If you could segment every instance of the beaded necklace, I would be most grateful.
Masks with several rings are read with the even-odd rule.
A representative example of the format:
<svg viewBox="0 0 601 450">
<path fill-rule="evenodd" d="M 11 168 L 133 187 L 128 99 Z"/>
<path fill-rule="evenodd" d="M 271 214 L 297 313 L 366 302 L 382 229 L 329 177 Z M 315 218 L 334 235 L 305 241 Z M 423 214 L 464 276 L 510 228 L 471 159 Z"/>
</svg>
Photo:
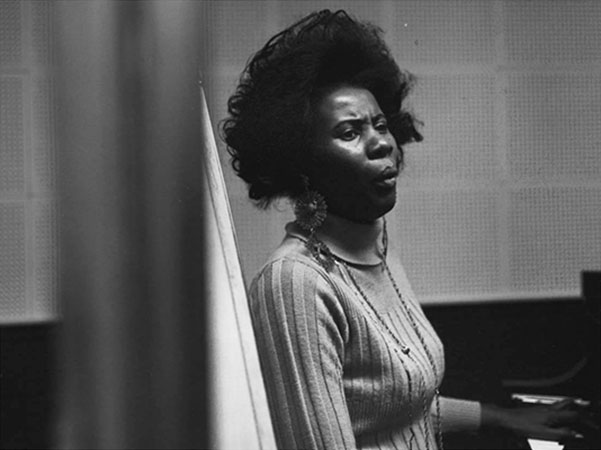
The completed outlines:
<svg viewBox="0 0 601 450">
<path fill-rule="evenodd" d="M 395 333 L 389 327 L 377 311 L 357 281 L 346 262 L 334 255 L 335 260 L 344 267 L 344 271 L 350 279 L 354 288 L 359 294 L 388 335 L 397 345 L 391 347 L 398 353 L 399 349 L 402 354 L 410 358 L 418 365 L 416 361 L 411 354 L 411 349 L 402 343 Z M 433 357 L 424 340 L 411 311 L 405 301 L 395 281 L 385 260 L 383 260 L 382 264 L 394 288 L 414 331 L 423 347 L 434 374 L 436 386 L 438 383 L 438 375 L 435 366 Z M 435 431 L 437 443 L 439 450 L 443 450 L 443 446 L 440 415 L 439 391 L 436 387 L 435 392 L 436 420 Z M 422 405 L 423 409 L 426 440 L 426 449 L 429 450 L 430 432 L 430 427 L 427 419 L 429 414 L 429 406 L 424 395 L 422 393 Z M 423 383 L 422 379 L 422 388 L 424 388 Z M 401 355 L 398 356 L 402 359 Z"/>
<path fill-rule="evenodd" d="M 411 359 L 418 367 L 420 366 L 411 353 L 411 349 L 401 341 L 380 315 L 363 290 L 345 261 L 332 253 L 325 244 L 314 238 L 313 246 L 317 243 L 321 251 L 318 255 L 312 254 L 320 263 L 329 270 L 334 262 L 345 270 L 340 270 L 349 285 L 352 285 L 369 309 L 375 322 L 380 324 L 386 334 L 397 345 L 390 345 L 402 361 L 403 358 L 400 353 Z M 411 311 L 400 291 L 386 261 L 387 245 L 387 236 L 386 223 L 384 219 L 383 236 L 383 253 L 382 264 L 413 329 L 417 336 L 424 350 L 434 375 L 435 385 L 439 385 L 439 376 L 437 372 L 433 357 L 422 335 Z M 429 406 L 424 394 L 425 390 L 425 384 L 421 379 L 423 416 L 426 445 L 426 450 L 430 450 L 430 427 L 428 419 L 429 411 Z M 436 422 L 435 429 L 436 442 L 439 450 L 444 450 L 442 437 L 440 413 L 439 391 L 436 387 L 435 392 Z M 409 399 L 411 402 L 411 378 L 410 373 L 406 371 L 409 382 Z M 327 264 L 322 263 L 323 259 L 328 260 Z"/>
</svg>

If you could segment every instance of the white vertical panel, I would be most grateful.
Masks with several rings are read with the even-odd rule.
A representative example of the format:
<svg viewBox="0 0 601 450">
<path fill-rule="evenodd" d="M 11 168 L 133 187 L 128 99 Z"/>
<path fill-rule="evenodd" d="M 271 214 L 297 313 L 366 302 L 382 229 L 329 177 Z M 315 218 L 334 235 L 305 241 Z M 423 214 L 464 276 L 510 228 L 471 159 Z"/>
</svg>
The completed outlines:
<svg viewBox="0 0 601 450">
<path fill-rule="evenodd" d="M 232 287 L 228 279 L 227 260 L 233 257 L 224 254 L 221 245 L 220 232 L 216 223 L 210 198 L 207 194 L 206 202 L 207 208 L 205 218 L 207 242 L 206 257 L 210 263 L 207 268 L 208 315 L 207 320 L 211 330 L 209 335 L 211 402 L 211 448 L 227 450 L 234 449 L 256 450 L 270 447 L 267 443 L 262 441 L 265 437 L 261 436 L 256 425 L 253 401 L 248 384 L 249 373 L 244 361 L 250 357 L 258 358 L 256 351 L 250 356 L 240 343 L 249 336 L 243 337 L 236 316 L 241 313 L 234 307 Z M 254 345 L 254 340 L 251 336 L 247 343 Z M 265 417 L 268 422 L 264 425 L 269 425 L 269 417 Z M 258 381 L 263 382 L 259 376 Z"/>
<path fill-rule="evenodd" d="M 251 449 L 275 449 L 275 442 L 251 319 L 241 265 L 234 221 L 232 215 L 226 186 L 213 132 L 212 122 L 202 87 L 200 93 L 201 119 L 204 163 L 208 206 L 205 213 L 208 222 L 209 271 L 209 301 L 212 318 L 209 334 L 211 341 L 211 375 L 218 378 L 212 387 L 212 398 L 217 414 L 212 423 L 211 438 L 217 448 L 237 448 L 241 445 Z"/>
</svg>

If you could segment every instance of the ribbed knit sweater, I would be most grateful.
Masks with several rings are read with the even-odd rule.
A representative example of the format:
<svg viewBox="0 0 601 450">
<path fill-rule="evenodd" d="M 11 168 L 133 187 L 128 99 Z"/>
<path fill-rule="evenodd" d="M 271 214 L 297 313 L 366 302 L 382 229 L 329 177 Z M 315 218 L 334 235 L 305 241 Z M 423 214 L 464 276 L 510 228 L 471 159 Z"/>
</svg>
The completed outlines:
<svg viewBox="0 0 601 450">
<path fill-rule="evenodd" d="M 250 293 L 251 314 L 277 443 L 279 448 L 338 449 L 437 449 L 436 432 L 439 422 L 443 431 L 478 429 L 480 420 L 480 405 L 476 402 L 441 397 L 435 402 L 435 394 L 444 374 L 443 346 L 417 301 L 399 260 L 382 248 L 382 220 L 372 225 L 356 224 L 330 215 L 317 236 L 337 256 L 335 265 L 327 270 L 318 263 L 305 246 L 306 235 L 295 223 L 288 224 L 286 237 L 252 283 Z M 381 261 L 385 258 L 401 296 L 401 300 Z"/>
</svg>

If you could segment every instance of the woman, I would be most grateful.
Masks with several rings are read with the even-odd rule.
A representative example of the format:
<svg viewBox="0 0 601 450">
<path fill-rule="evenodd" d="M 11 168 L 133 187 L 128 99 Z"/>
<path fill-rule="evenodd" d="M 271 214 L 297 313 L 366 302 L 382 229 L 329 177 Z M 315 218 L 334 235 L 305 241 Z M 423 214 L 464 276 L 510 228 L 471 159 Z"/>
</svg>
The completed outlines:
<svg viewBox="0 0 601 450">
<path fill-rule="evenodd" d="M 229 116 L 222 129 L 237 174 L 248 183 L 250 197 L 263 207 L 283 196 L 295 202 L 296 221 L 287 225 L 285 239 L 253 281 L 250 294 L 251 311 L 277 442 L 283 448 L 386 448 L 441 449 L 443 430 L 475 430 L 482 426 L 501 426 L 523 434 L 556 439 L 572 436 L 571 429 L 547 427 L 552 413 L 555 420 L 573 419 L 574 413 L 558 409 L 552 412 L 537 408 L 510 411 L 476 402 L 442 397 L 438 391 L 444 372 L 443 346 L 418 304 L 400 262 L 388 249 L 385 216 L 396 202 L 396 180 L 403 163 L 403 145 L 422 140 L 413 116 L 401 108 L 412 82 L 411 76 L 399 70 L 376 27 L 351 19 L 346 13 L 325 11 L 311 14 L 272 38 L 249 62 L 236 92 L 228 103 Z"/>
</svg>

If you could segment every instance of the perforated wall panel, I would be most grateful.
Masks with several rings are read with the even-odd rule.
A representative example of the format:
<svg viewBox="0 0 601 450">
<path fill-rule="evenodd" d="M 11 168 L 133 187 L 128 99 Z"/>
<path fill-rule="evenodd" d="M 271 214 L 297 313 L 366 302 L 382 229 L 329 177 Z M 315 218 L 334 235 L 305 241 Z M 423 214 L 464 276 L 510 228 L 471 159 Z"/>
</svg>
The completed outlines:
<svg viewBox="0 0 601 450">
<path fill-rule="evenodd" d="M 52 193 L 55 187 L 56 177 L 56 155 L 54 122 L 55 118 L 54 109 L 55 101 L 53 93 L 53 84 L 51 78 L 47 77 L 41 77 L 36 79 L 33 87 L 33 108 L 32 133 L 33 167 L 33 187 L 36 192 L 41 192 Z"/>
<path fill-rule="evenodd" d="M 24 116 L 23 109 L 24 94 L 23 80 L 20 76 L 0 76 L 0 189 L 0 193 L 22 193 L 25 188 L 25 169 L 24 164 L 25 142 Z"/>
<path fill-rule="evenodd" d="M 365 1 L 347 1 L 341 0 L 337 1 L 309 0 L 305 0 L 301 2 L 285 1 L 279 1 L 279 11 L 278 31 L 288 26 L 311 12 L 326 9 L 333 11 L 343 9 L 350 14 L 377 25 L 382 23 L 385 19 L 386 11 L 383 2 Z"/>
<path fill-rule="evenodd" d="M 508 157 L 512 177 L 516 180 L 528 179 L 557 180 L 575 179 L 580 180 L 601 180 L 601 81 L 601 73 L 593 74 L 566 74 L 549 73 L 545 74 L 513 74 L 509 76 L 507 93 Z"/>
<path fill-rule="evenodd" d="M 25 213 L 25 208 L 22 203 L 12 202 L 0 203 L 0 318 L 9 319 L 23 317 L 28 312 L 26 291 L 27 281 L 26 252 Z"/>
<path fill-rule="evenodd" d="M 219 77 L 214 77 L 209 94 L 209 103 L 212 107 L 211 112 L 214 127 L 218 126 L 220 121 L 226 117 L 227 113 L 227 101 L 223 102 L 223 98 L 228 99 L 235 91 L 241 74 L 241 70 L 232 69 L 232 70 L 221 73 Z"/>
<path fill-rule="evenodd" d="M 22 32 L 21 2 L 18 0 L 5 0 L 0 2 L 0 66 L 7 65 L 15 65 L 21 63 L 22 57 Z"/>
<path fill-rule="evenodd" d="M 498 150 L 495 139 L 494 94 L 495 77 L 484 75 L 425 75 L 420 77 L 415 90 L 411 97 L 412 108 L 417 116 L 425 121 L 422 130 L 424 141 L 416 146 L 412 146 L 407 156 L 407 167 L 406 176 L 414 178 L 423 178 L 439 180 L 447 179 L 472 179 L 489 180 L 497 175 L 498 167 Z"/>
<path fill-rule="evenodd" d="M 424 143 L 406 146 L 406 166 L 399 182 L 399 202 L 388 219 L 390 236 L 401 241 L 403 262 L 421 299 L 427 301 L 579 295 L 578 277 L 582 269 L 601 269 L 601 217 L 601 101 L 601 3 L 595 0 L 563 1 L 384 0 L 378 1 L 279 1 L 224 2 L 214 24 L 217 37 L 215 113 L 221 120 L 227 98 L 249 57 L 272 35 L 313 10 L 341 8 L 383 27 L 384 35 L 400 67 L 416 74 L 417 84 L 407 103 L 423 123 Z M 256 211 L 248 199 L 245 187 L 225 163 L 224 170 L 229 187 L 247 281 L 252 278 L 282 234 L 282 227 L 292 214 Z"/>
<path fill-rule="evenodd" d="M 499 255 L 498 211 L 497 198 L 494 193 L 473 191 L 429 192 L 408 192 L 400 192 L 392 220 L 389 224 L 389 234 L 400 243 L 401 256 L 414 289 L 420 297 L 447 294 L 461 294 L 468 295 L 472 292 L 489 293 L 495 292 L 501 287 Z"/>
<path fill-rule="evenodd" d="M 58 295 L 58 226 L 57 207 L 54 202 L 46 201 L 37 201 L 35 207 L 33 232 L 34 276 L 34 309 L 38 315 L 49 317 L 56 316 L 60 310 L 57 303 Z"/>
<path fill-rule="evenodd" d="M 584 1 L 553 1 L 541 0 L 525 2 L 519 0 L 504 2 L 505 11 L 504 24 L 504 34 L 507 58 L 508 62 L 518 64 L 542 64 L 559 65 L 573 63 L 588 63 L 601 60 L 601 2 L 596 0 Z"/>
<path fill-rule="evenodd" d="M 9 0 L 0 3 L 0 324 L 51 320 L 58 317 L 57 270 L 58 244 L 56 238 L 56 153 L 54 119 L 53 71 L 52 6 L 51 1 Z"/>
<path fill-rule="evenodd" d="M 265 36 L 270 36 L 276 32 L 275 23 L 270 19 L 270 14 L 277 8 L 277 4 L 271 1 L 258 2 L 229 0 L 217 1 L 212 6 L 215 15 L 211 34 L 219 50 L 212 57 L 213 62 L 227 66 L 234 63 L 237 67 L 240 63 L 244 64 L 250 56 L 261 48 L 266 42 Z"/>
<path fill-rule="evenodd" d="M 52 5 L 50 0 L 36 0 L 30 3 L 31 7 L 31 12 L 32 28 L 31 33 L 33 58 L 35 63 L 44 66 L 52 65 L 54 48 L 52 33 Z"/>
<path fill-rule="evenodd" d="M 435 64 L 446 63 L 489 63 L 494 61 L 495 56 L 493 18 L 494 2 L 488 1 L 477 2 L 468 0 L 458 1 L 415 1 L 393 1 L 394 11 L 393 31 L 397 37 L 390 43 L 401 65 L 414 62 Z"/>
<path fill-rule="evenodd" d="M 560 292 L 578 290 L 580 281 L 579 274 L 581 270 L 598 270 L 601 266 L 601 239 L 599 239 L 601 223 L 601 189 L 546 187 L 516 190 L 511 196 L 511 243 L 511 281 L 513 289 L 531 291 L 541 291 L 556 290 Z"/>
<path fill-rule="evenodd" d="M 231 198 L 230 202 L 235 222 L 236 231 L 243 270 L 246 282 L 250 283 L 266 261 L 268 257 L 276 248 L 284 237 L 285 232 L 284 228 L 286 223 L 294 219 L 288 204 L 284 202 L 278 207 L 279 211 L 275 209 L 264 211 L 255 208 L 245 196 L 239 198 Z"/>
</svg>

